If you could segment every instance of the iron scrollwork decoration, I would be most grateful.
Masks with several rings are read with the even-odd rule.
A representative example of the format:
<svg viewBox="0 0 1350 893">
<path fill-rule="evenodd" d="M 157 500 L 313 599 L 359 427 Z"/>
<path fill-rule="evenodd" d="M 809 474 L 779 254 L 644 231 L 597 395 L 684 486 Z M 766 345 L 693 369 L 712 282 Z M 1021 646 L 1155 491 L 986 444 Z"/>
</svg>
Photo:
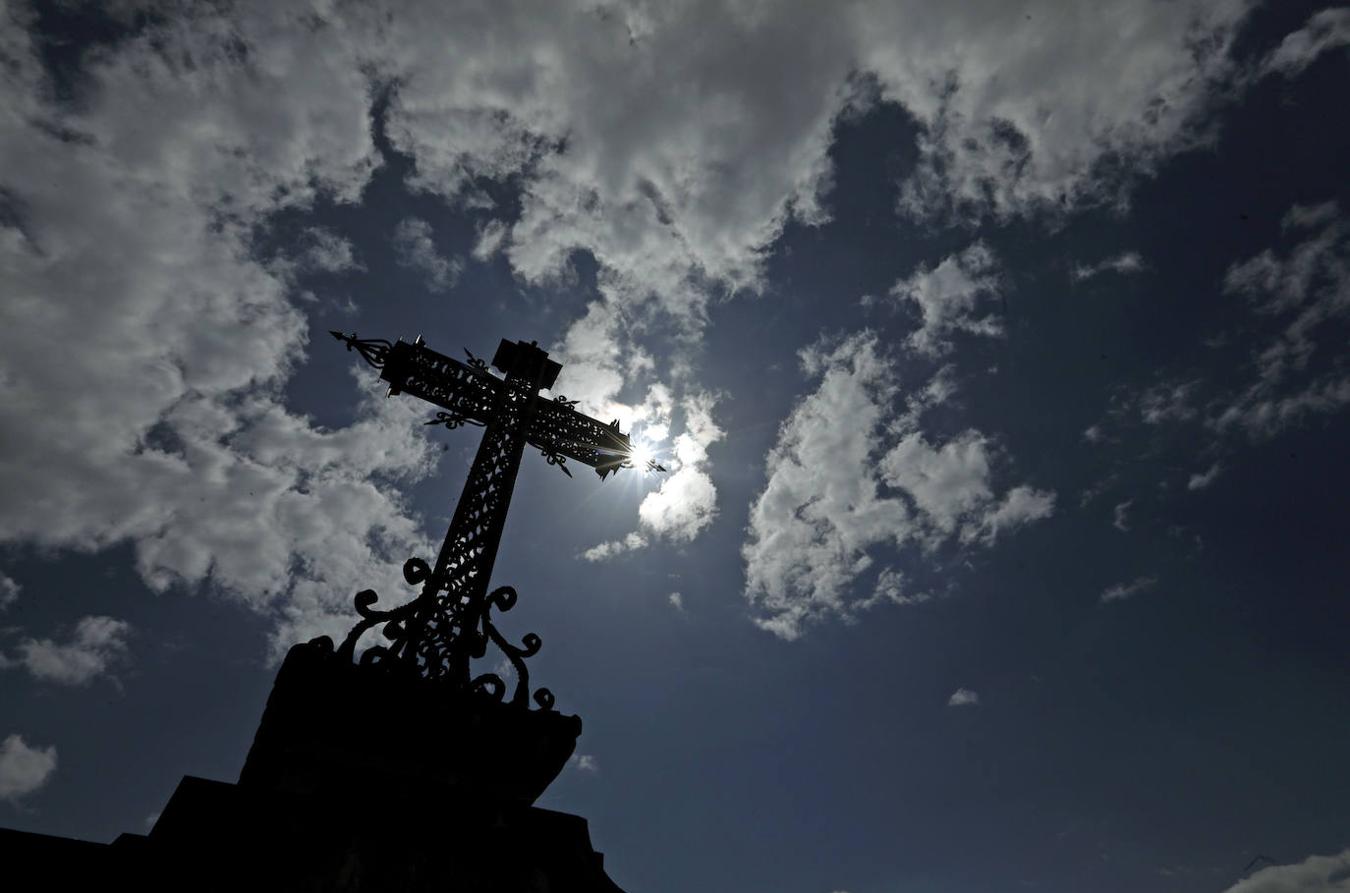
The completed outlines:
<svg viewBox="0 0 1350 893">
<path fill-rule="evenodd" d="M 525 660 L 538 652 L 542 646 L 542 639 L 535 633 L 525 634 L 519 647 L 508 641 L 492 621 L 491 608 L 504 612 L 512 609 L 518 598 L 516 590 L 508 586 L 497 587 L 485 599 L 471 606 L 465 605 L 441 619 L 447 632 L 454 631 L 437 642 L 415 640 L 427 613 L 436 612 L 434 588 L 427 585 L 419 597 L 398 607 L 385 611 L 373 609 L 379 597 L 374 590 L 363 590 L 355 597 L 355 608 L 361 619 L 352 629 L 337 650 L 339 656 L 349 661 L 353 659 L 357 642 L 366 630 L 384 623 L 382 634 L 392 644 L 370 646 L 361 656 L 360 665 L 374 665 L 396 670 L 420 670 L 422 675 L 443 680 L 474 693 L 484 694 L 499 702 L 504 700 L 507 685 L 497 673 L 489 672 L 459 680 L 447 679 L 435 669 L 449 666 L 468 666 L 470 660 L 484 657 L 488 641 L 500 649 L 512 666 L 516 677 L 516 686 L 509 703 L 525 707 L 529 696 L 529 673 Z M 410 584 L 429 583 L 432 575 L 430 567 L 422 559 L 413 558 L 404 563 L 403 576 Z M 540 687 L 533 694 L 533 700 L 543 710 L 551 710 L 556 700 L 550 690 Z M 422 663 L 416 659 L 434 656 L 449 659 L 438 664 Z"/>
<path fill-rule="evenodd" d="M 356 333 L 348 335 L 336 330 L 330 330 L 330 334 L 339 341 L 345 343 L 348 351 L 356 350 L 368 364 L 377 369 L 383 368 L 393 347 L 389 341 L 382 339 L 359 339 Z"/>
<path fill-rule="evenodd" d="M 485 360 L 478 357 L 466 348 L 463 349 L 468 359 L 467 365 L 472 369 L 479 373 L 488 374 L 488 366 Z"/>
<path fill-rule="evenodd" d="M 568 478 L 572 477 L 571 471 L 566 464 L 567 458 L 555 451 L 545 448 L 540 451 L 548 465 L 558 467 Z"/>
<path fill-rule="evenodd" d="M 467 424 L 482 427 L 484 423 L 455 412 L 440 411 L 436 413 L 434 418 L 424 423 L 428 426 L 443 425 L 450 430 L 454 430 Z"/>
</svg>

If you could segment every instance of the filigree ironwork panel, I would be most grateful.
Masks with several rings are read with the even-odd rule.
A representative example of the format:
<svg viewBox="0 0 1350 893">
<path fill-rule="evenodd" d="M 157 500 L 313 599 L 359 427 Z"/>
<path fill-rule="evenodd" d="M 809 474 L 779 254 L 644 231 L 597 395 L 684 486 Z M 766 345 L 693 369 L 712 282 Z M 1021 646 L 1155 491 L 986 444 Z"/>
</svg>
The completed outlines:
<svg viewBox="0 0 1350 893">
<path fill-rule="evenodd" d="M 529 436 L 530 444 L 540 449 L 545 457 L 565 456 L 592 467 L 603 477 L 618 468 L 625 467 L 631 453 L 630 439 L 618 430 L 617 423 L 605 424 L 574 410 L 571 402 L 564 399 L 548 399 L 536 396 L 534 419 Z"/>
<path fill-rule="evenodd" d="M 394 344 L 384 364 L 381 377 L 390 384 L 390 396 L 404 392 L 432 403 L 468 420 L 485 423 L 490 420 L 502 382 L 480 365 L 471 366 L 433 350 L 420 343 L 409 344 L 400 340 Z"/>
</svg>

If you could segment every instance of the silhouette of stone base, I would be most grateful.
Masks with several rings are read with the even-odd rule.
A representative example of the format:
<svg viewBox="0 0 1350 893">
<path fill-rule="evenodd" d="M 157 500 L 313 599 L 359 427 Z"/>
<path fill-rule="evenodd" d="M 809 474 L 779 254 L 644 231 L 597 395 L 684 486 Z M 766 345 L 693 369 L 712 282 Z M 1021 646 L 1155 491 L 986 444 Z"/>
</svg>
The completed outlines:
<svg viewBox="0 0 1350 893">
<path fill-rule="evenodd" d="M 476 811 L 449 810 L 429 821 L 405 804 L 393 804 L 387 815 L 355 812 L 350 805 L 318 797 L 277 794 L 189 776 L 183 779 L 148 836 L 124 834 L 110 845 L 11 831 L 0 831 L 0 860 L 18 889 L 85 889 L 87 883 L 110 889 L 151 890 L 379 891 L 451 891 L 469 893 L 544 893 L 553 891 L 623 893 L 604 873 L 602 856 L 593 850 L 584 818 L 534 807 L 507 806 Z"/>
<path fill-rule="evenodd" d="M 240 786 L 303 793 L 342 790 L 358 795 L 362 787 L 378 789 L 380 798 L 502 801 L 529 806 L 566 766 L 582 727 L 581 718 L 500 702 L 487 695 L 458 691 L 449 685 L 383 665 L 359 665 L 335 652 L 330 640 L 323 637 L 291 648 L 278 673 L 253 744 L 240 776 Z"/>
<path fill-rule="evenodd" d="M 457 694 L 425 680 L 343 660 L 325 639 L 292 648 L 280 670 L 238 785 L 185 776 L 148 835 L 125 834 L 107 845 L 0 829 L 0 861 L 15 889 L 50 889 L 209 890 L 502 893 L 623 893 L 603 871 L 603 857 L 594 851 L 584 818 L 531 806 L 569 759 L 582 725 L 577 717 L 503 704 L 485 696 Z"/>
</svg>

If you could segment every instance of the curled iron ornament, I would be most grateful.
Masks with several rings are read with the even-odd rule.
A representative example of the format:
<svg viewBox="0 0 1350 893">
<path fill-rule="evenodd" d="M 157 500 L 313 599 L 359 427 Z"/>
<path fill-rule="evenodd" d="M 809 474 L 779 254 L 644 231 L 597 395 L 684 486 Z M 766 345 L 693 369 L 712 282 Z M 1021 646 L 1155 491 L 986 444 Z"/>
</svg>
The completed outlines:
<svg viewBox="0 0 1350 893">
<path fill-rule="evenodd" d="M 488 364 L 482 359 L 478 357 L 466 348 L 464 348 L 464 352 L 468 358 L 467 365 L 472 369 L 483 374 L 488 374 Z"/>
<path fill-rule="evenodd" d="M 345 343 L 348 351 L 355 350 L 370 365 L 375 368 L 383 368 L 393 345 L 385 339 L 359 339 L 355 332 L 349 335 L 336 330 L 330 330 L 330 334 L 339 341 Z"/>
<path fill-rule="evenodd" d="M 566 463 L 566 457 L 557 452 L 547 449 L 541 449 L 540 452 L 549 466 L 556 466 L 571 479 L 572 474 Z"/>
<path fill-rule="evenodd" d="M 484 427 L 484 422 L 467 417 L 459 413 L 441 411 L 436 413 L 434 418 L 424 423 L 426 425 L 443 425 L 450 430 L 454 430 L 466 424 L 480 427 Z"/>
<path fill-rule="evenodd" d="M 391 644 L 370 646 L 361 656 L 361 665 L 378 665 L 448 682 L 452 686 L 504 702 L 507 685 L 498 674 L 490 672 L 471 677 L 467 671 L 469 660 L 484 658 L 489 642 L 502 652 L 515 672 L 516 684 L 509 703 L 525 709 L 530 698 L 529 673 L 525 660 L 540 651 L 543 640 L 535 633 L 526 634 L 519 645 L 511 643 L 497 628 L 490 613 L 494 607 L 500 612 L 511 611 L 519 597 L 514 587 L 497 587 L 479 603 L 457 603 L 445 610 L 436 597 L 440 590 L 431 568 L 421 559 L 413 558 L 404 563 L 403 576 L 411 585 L 424 584 L 421 594 L 409 602 L 386 611 L 373 608 L 379 598 L 375 590 L 363 590 L 355 596 L 355 608 L 360 618 L 339 647 L 336 654 L 352 661 L 357 642 L 368 629 L 383 623 L 382 635 Z M 556 701 L 547 688 L 538 688 L 531 697 L 541 710 L 550 710 Z"/>
</svg>

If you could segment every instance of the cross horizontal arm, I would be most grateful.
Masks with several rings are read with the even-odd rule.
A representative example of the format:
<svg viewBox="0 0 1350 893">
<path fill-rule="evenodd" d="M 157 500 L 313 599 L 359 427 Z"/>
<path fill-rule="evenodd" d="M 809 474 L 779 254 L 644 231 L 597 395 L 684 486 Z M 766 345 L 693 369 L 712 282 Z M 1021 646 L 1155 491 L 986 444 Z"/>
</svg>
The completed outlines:
<svg viewBox="0 0 1350 893">
<path fill-rule="evenodd" d="M 442 407 L 454 415 L 479 424 L 487 424 L 495 410 L 502 381 L 490 374 L 484 366 L 466 364 L 426 347 L 419 339 L 411 344 L 399 340 L 390 349 L 381 370 L 381 378 L 390 383 L 390 396 L 405 392 Z"/>
<path fill-rule="evenodd" d="M 528 442 L 548 455 L 561 455 L 593 467 L 602 478 L 624 466 L 631 459 L 631 446 L 629 437 L 619 431 L 617 422 L 606 424 L 573 409 L 569 403 L 536 396 L 532 422 L 527 436 Z"/>
</svg>

